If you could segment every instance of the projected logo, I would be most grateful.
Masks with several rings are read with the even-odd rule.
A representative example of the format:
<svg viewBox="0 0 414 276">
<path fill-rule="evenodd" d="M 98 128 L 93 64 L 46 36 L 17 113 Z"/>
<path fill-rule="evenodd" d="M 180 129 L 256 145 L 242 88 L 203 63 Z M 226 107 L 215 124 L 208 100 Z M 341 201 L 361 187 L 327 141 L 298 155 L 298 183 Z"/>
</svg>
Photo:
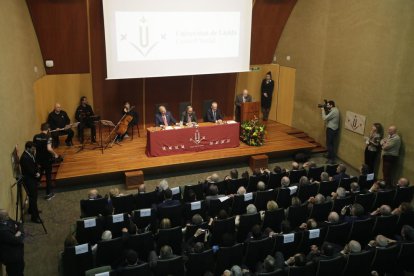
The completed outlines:
<svg viewBox="0 0 414 276">
<path fill-rule="evenodd" d="M 156 47 L 159 41 L 150 41 L 151 34 L 150 33 L 150 28 L 148 24 L 148 20 L 143 16 L 139 21 L 138 26 L 136 26 L 135 33 L 136 39 L 129 39 L 128 33 L 122 33 L 120 40 L 121 42 L 125 42 L 132 46 L 138 53 L 144 57 L 147 57 L 152 50 Z M 165 39 L 166 34 L 162 34 L 160 39 Z"/>
</svg>

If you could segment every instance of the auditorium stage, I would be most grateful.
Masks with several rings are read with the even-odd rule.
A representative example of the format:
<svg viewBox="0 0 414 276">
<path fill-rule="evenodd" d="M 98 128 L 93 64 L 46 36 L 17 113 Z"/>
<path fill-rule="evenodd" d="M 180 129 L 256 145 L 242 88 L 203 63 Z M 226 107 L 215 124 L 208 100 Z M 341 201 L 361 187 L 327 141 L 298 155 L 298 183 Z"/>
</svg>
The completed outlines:
<svg viewBox="0 0 414 276">
<path fill-rule="evenodd" d="M 274 157 L 285 156 L 301 150 L 311 150 L 319 147 L 311 138 L 299 130 L 270 120 L 267 124 L 267 132 L 265 144 L 260 147 L 254 147 L 248 146 L 241 142 L 240 147 L 184 154 L 159 157 L 149 157 L 145 154 L 146 144 L 146 131 L 141 129 L 141 138 L 135 132 L 133 141 L 130 137 L 124 139 L 120 146 L 115 144 L 112 148 L 105 149 L 103 155 L 100 149 L 93 149 L 94 145 L 86 145 L 84 150 L 77 153 L 78 148 L 74 146 L 70 148 L 62 146 L 57 149 L 57 153 L 64 155 L 64 160 L 58 168 L 55 180 L 57 186 L 62 185 L 75 185 L 79 183 L 86 183 L 92 181 L 103 181 L 109 179 L 123 179 L 124 172 L 136 170 L 143 170 L 145 175 L 178 170 L 185 170 L 213 165 L 229 164 L 231 162 L 242 162 L 247 161 L 251 155 L 260 154 L 266 154 L 270 157 Z M 107 137 L 106 132 L 102 136 Z"/>
</svg>

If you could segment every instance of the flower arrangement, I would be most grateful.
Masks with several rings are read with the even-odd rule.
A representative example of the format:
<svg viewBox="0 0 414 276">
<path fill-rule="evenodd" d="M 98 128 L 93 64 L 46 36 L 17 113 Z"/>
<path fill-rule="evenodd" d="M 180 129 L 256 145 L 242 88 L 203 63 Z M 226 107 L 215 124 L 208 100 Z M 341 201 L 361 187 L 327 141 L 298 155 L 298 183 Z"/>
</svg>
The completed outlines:
<svg viewBox="0 0 414 276">
<path fill-rule="evenodd" d="M 241 124 L 241 130 L 240 139 L 245 143 L 248 145 L 253 146 L 262 146 L 264 143 L 265 130 L 265 126 L 262 124 L 256 119 L 248 121 L 246 121 Z"/>
</svg>

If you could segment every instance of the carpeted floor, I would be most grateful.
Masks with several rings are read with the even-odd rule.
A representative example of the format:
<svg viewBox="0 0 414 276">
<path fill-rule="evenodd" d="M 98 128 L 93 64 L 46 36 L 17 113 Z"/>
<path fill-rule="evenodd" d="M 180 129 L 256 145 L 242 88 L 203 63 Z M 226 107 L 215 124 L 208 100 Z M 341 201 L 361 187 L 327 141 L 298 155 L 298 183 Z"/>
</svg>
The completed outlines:
<svg viewBox="0 0 414 276">
<path fill-rule="evenodd" d="M 88 192 L 91 188 L 98 188 L 101 195 L 108 193 L 109 189 L 116 187 L 123 193 L 133 193 L 136 191 L 125 191 L 124 184 L 114 183 L 93 183 L 89 185 L 72 188 L 56 189 L 56 195 L 52 200 L 48 201 L 43 199 L 44 192 L 40 191 L 38 203 L 39 207 L 42 212 L 41 216 L 48 233 L 46 235 L 41 225 L 28 222 L 25 225 L 26 238 L 25 243 L 25 275 L 31 276 L 50 275 L 58 275 L 58 267 L 59 253 L 63 248 L 63 243 L 66 236 L 71 230 L 74 224 L 79 217 L 80 213 L 79 200 L 86 197 Z M 148 176 L 145 180 L 147 191 L 152 191 L 161 179 L 166 178 L 172 187 L 180 185 L 193 184 L 203 180 L 214 172 L 218 173 L 221 178 L 224 178 L 232 168 L 236 168 L 241 172 L 247 170 L 251 172 L 245 163 L 239 164 L 232 164 L 228 166 L 223 166 L 200 170 L 188 171 L 178 171 L 174 173 Z M 289 168 L 292 161 L 287 159 L 280 159 L 278 160 L 270 160 L 269 168 L 272 169 L 277 164 L 282 167 Z M 320 156 L 315 156 L 311 159 L 318 164 L 324 164 L 326 159 Z M 346 171 L 352 175 L 358 175 L 354 169 L 350 168 Z M 26 221 L 30 221 L 29 216 L 26 216 Z"/>
</svg>

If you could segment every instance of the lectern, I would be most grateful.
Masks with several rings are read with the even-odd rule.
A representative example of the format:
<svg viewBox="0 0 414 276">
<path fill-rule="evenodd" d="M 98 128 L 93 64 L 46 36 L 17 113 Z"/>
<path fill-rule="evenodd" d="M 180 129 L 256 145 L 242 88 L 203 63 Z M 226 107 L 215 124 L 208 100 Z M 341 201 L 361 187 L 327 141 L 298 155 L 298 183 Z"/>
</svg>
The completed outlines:
<svg viewBox="0 0 414 276">
<path fill-rule="evenodd" d="M 260 112 L 260 102 L 246 102 L 241 104 L 241 122 L 247 121 L 251 120 L 255 118 L 259 118 Z"/>
</svg>

